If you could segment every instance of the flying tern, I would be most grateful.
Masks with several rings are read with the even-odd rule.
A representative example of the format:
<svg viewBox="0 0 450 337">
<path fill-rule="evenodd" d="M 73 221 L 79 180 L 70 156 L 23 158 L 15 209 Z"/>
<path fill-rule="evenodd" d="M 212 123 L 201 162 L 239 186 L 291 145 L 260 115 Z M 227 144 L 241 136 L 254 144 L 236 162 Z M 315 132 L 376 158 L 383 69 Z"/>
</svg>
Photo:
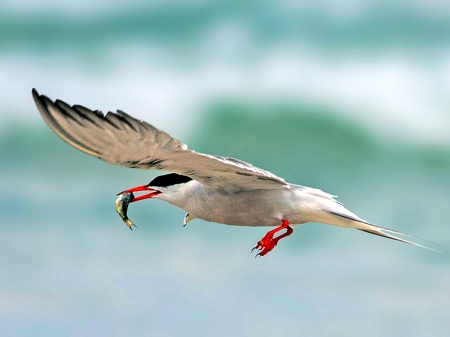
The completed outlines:
<svg viewBox="0 0 450 337">
<path fill-rule="evenodd" d="M 32 96 L 43 119 L 52 130 L 65 141 L 79 150 L 111 164 L 133 168 L 163 170 L 171 173 L 156 177 L 150 183 L 123 191 L 119 195 L 126 193 L 133 196 L 130 202 L 151 198 L 161 199 L 185 211 L 184 225 L 196 218 L 227 225 L 246 226 L 275 226 L 253 247 L 260 252 L 255 256 L 264 256 L 274 248 L 281 239 L 294 233 L 291 226 L 310 222 L 317 222 L 341 227 L 357 229 L 369 233 L 433 250 L 424 246 L 392 235 L 414 236 L 375 225 L 364 220 L 347 209 L 330 194 L 319 189 L 288 183 L 284 179 L 241 160 L 227 157 L 203 154 L 188 149 L 187 145 L 179 141 L 163 131 L 144 121 L 136 119 L 122 111 L 103 113 L 97 110 L 91 110 L 80 105 L 71 106 L 61 100 L 54 101 L 32 89 Z M 135 192 L 148 193 L 134 197 Z M 275 236 L 279 231 L 283 231 L 281 235 Z"/>
</svg>

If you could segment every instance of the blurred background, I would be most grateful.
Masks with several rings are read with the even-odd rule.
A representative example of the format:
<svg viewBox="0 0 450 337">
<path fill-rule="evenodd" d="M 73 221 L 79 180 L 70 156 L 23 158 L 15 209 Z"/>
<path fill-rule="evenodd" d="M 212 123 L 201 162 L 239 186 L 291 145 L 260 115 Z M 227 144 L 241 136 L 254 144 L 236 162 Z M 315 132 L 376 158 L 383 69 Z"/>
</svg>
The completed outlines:
<svg viewBox="0 0 450 337">
<path fill-rule="evenodd" d="M 449 267 L 450 199 L 450 4 L 446 1 L 370 1 L 348 0 L 308 1 L 182 1 L 112 1 L 0 0 L 0 215 L 0 336 L 447 336 L 450 329 L 450 271 Z M 160 173 L 114 167 L 75 150 L 52 133 L 40 117 L 30 95 L 33 87 L 49 97 L 105 111 L 121 109 L 166 131 L 198 151 L 243 159 L 285 178 L 289 182 L 315 187 L 340 196 L 339 200 L 359 216 L 378 225 L 417 235 L 440 244 L 441 254 L 356 231 L 317 224 L 300 225 L 268 255 L 255 261 L 250 250 L 268 229 L 231 227 L 197 220 L 182 228 L 184 212 L 155 199 L 130 205 L 129 216 L 139 226 L 131 233 L 114 210 L 115 193 L 147 182 Z"/>
</svg>

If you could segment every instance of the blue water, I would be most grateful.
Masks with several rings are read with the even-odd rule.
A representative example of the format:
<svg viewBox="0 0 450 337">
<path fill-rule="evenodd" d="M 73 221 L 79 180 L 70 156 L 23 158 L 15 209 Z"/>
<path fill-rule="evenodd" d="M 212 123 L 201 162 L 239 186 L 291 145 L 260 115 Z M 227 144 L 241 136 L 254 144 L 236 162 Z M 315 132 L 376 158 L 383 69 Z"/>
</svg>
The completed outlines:
<svg viewBox="0 0 450 337">
<path fill-rule="evenodd" d="M 288 2 L 238 2 L 123 4 L 97 5 L 82 1 L 65 6 L 48 1 L 39 8 L 27 2 L 6 3 L 0 13 L 1 115 L 5 122 L 0 128 L 0 299 L 0 336 L 307 336 L 446 336 L 449 330 L 449 300 L 450 144 L 448 136 L 448 68 L 449 22 L 443 9 L 417 4 L 385 6 L 355 2 L 293 5 Z M 106 110 L 120 108 L 165 129 L 197 151 L 241 158 L 285 178 L 289 182 L 320 188 L 335 195 L 351 210 L 370 222 L 437 242 L 439 246 L 416 240 L 445 253 L 440 254 L 353 230 L 315 224 L 299 226 L 266 257 L 255 260 L 249 251 L 266 232 L 265 228 L 239 228 L 195 220 L 183 229 L 184 212 L 155 199 L 130 205 L 129 216 L 139 226 L 131 233 L 114 211 L 115 193 L 150 181 L 158 172 L 133 170 L 109 165 L 75 150 L 56 136 L 43 124 L 31 99 L 32 86 L 51 97 Z"/>
</svg>

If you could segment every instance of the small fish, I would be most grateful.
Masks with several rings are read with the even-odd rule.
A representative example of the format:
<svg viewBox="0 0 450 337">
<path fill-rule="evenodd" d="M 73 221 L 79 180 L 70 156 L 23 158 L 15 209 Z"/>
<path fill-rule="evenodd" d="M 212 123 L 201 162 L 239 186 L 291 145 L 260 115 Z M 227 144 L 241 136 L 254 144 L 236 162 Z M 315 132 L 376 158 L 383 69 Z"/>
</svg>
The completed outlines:
<svg viewBox="0 0 450 337">
<path fill-rule="evenodd" d="M 128 227 L 132 230 L 132 226 L 137 226 L 128 218 L 127 214 L 128 206 L 131 201 L 134 197 L 134 193 L 123 193 L 122 195 L 121 193 L 115 203 L 116 207 L 116 210 L 119 215 Z"/>
</svg>

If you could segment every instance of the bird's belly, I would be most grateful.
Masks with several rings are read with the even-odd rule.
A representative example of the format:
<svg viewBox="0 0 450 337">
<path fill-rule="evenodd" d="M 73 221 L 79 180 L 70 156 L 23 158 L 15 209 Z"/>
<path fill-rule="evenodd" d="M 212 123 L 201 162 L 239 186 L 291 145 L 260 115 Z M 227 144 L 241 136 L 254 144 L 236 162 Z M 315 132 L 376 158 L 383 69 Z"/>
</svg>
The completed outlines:
<svg viewBox="0 0 450 337">
<path fill-rule="evenodd" d="M 256 212 L 245 207 L 233 207 L 216 209 L 213 207 L 208 207 L 204 213 L 195 216 L 206 221 L 238 226 L 278 226 L 280 221 L 275 212 Z"/>
<path fill-rule="evenodd" d="M 224 194 L 214 194 L 214 199 L 210 196 L 203 198 L 195 198 L 196 202 L 189 203 L 184 205 L 183 209 L 198 218 L 208 221 L 230 225 L 243 226 L 279 226 L 282 219 L 286 219 L 293 224 L 297 224 L 305 222 L 303 218 L 293 214 L 289 196 L 285 196 L 281 191 L 250 191 L 248 192 L 242 192 L 231 196 Z"/>
</svg>

